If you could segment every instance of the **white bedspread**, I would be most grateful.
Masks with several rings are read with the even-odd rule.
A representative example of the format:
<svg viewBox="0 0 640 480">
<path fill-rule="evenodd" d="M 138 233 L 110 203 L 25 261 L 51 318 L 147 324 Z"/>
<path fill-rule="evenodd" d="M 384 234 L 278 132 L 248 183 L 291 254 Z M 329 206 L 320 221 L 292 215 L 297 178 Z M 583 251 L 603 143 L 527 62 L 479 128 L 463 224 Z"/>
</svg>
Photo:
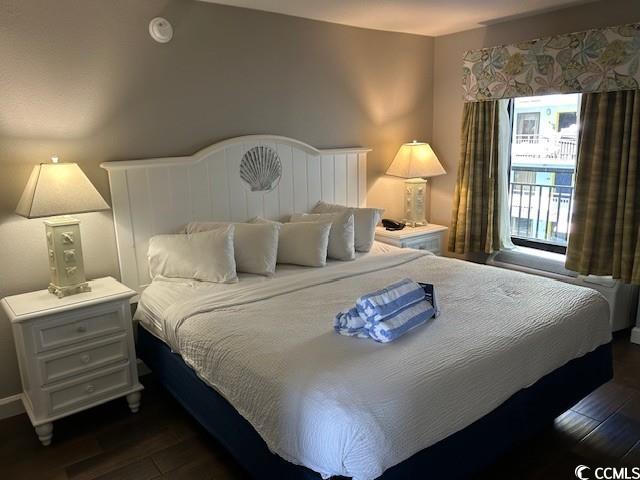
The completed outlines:
<svg viewBox="0 0 640 480">
<path fill-rule="evenodd" d="M 609 310 L 606 301 L 597 292 L 545 278 L 428 255 L 416 251 L 395 250 L 325 269 L 315 269 L 260 282 L 215 289 L 175 286 L 180 293 L 156 321 L 158 330 L 199 376 L 219 392 L 253 425 L 272 451 L 291 462 L 307 466 L 325 476 L 342 475 L 359 480 L 374 479 L 390 467 L 471 424 L 500 405 L 514 393 L 568 362 L 610 341 Z M 406 277 L 436 285 L 441 316 L 389 345 L 337 335 L 332 330 L 332 317 L 359 296 Z"/>
</svg>

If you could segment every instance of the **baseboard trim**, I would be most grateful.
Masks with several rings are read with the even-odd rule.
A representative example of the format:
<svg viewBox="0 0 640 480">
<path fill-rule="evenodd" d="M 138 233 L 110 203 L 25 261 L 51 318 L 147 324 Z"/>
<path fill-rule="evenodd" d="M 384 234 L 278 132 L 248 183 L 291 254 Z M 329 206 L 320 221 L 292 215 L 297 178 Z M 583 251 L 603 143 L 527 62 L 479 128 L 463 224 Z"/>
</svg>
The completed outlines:
<svg viewBox="0 0 640 480">
<path fill-rule="evenodd" d="M 18 394 L 0 399 L 0 419 L 8 418 L 17 415 L 21 414 L 25 412 L 24 406 L 22 400 L 22 394 Z"/>
<path fill-rule="evenodd" d="M 632 329 L 631 334 L 630 341 L 635 344 L 640 344 L 640 327 L 637 326 Z"/>
</svg>

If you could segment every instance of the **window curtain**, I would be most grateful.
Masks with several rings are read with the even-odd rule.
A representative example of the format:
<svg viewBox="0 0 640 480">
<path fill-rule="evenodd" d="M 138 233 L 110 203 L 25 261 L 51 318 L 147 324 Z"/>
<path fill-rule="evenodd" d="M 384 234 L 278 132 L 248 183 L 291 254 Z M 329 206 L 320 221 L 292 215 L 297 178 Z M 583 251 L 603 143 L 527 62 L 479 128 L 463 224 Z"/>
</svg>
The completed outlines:
<svg viewBox="0 0 640 480">
<path fill-rule="evenodd" d="M 512 125 L 512 121 L 511 116 L 513 101 L 512 99 L 499 101 L 499 136 L 498 157 L 499 161 L 498 174 L 499 196 L 499 205 L 501 205 L 499 212 L 499 228 L 500 250 L 510 250 L 516 248 L 511 239 L 511 213 L 509 207 L 509 186 L 511 145 Z"/>
<path fill-rule="evenodd" d="M 481 252 L 492 253 L 500 248 L 499 226 L 500 222 L 499 202 L 500 192 L 498 180 L 500 134 L 500 101 L 486 101 L 469 103 L 464 105 L 461 141 L 461 155 L 459 163 L 448 248 L 453 252 L 461 254 Z"/>
<path fill-rule="evenodd" d="M 582 274 L 609 275 L 626 283 L 640 284 L 640 89 L 605 93 L 591 93 L 583 95 L 581 109 L 581 130 L 579 143 L 574 210 L 567 251 L 566 267 Z"/>
</svg>

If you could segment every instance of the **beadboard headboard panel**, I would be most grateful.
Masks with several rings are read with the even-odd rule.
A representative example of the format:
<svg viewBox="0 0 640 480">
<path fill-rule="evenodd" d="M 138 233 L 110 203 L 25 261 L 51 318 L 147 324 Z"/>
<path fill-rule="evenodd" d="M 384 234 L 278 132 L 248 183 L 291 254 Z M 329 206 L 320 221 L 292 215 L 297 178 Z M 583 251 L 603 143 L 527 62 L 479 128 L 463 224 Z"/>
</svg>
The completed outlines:
<svg viewBox="0 0 640 480">
<path fill-rule="evenodd" d="M 121 277 L 123 283 L 140 293 L 150 281 L 147 260 L 147 247 L 149 238 L 156 234 L 176 232 L 190 221 L 245 221 L 256 216 L 280 220 L 295 212 L 308 212 L 318 200 L 350 206 L 366 206 L 366 160 L 369 149 L 359 148 L 318 149 L 294 139 L 270 135 L 250 135 L 229 139 L 212 145 L 190 156 L 111 162 L 106 162 L 100 165 L 108 171 Z M 276 151 L 280 159 L 282 168 L 280 180 L 275 188 L 269 192 L 251 191 L 240 178 L 240 162 L 246 151 L 257 146 L 268 146 Z"/>
</svg>

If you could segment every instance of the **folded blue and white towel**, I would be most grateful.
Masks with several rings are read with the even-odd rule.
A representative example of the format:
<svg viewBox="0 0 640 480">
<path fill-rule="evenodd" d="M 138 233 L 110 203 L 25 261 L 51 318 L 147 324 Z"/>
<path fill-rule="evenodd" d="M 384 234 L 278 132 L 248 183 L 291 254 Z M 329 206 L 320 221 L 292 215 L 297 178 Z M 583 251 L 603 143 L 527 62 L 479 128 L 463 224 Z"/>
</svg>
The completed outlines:
<svg viewBox="0 0 640 480">
<path fill-rule="evenodd" d="M 424 323 L 434 316 L 435 310 L 431 304 L 424 299 L 402 309 L 384 320 L 370 324 L 365 327 L 369 337 L 378 342 L 385 343 L 392 341 L 416 327 Z"/>
<path fill-rule="evenodd" d="M 392 341 L 408 331 L 425 322 L 439 313 L 435 304 L 435 291 L 432 285 L 426 284 L 418 284 L 409 279 L 404 279 L 385 288 L 359 298 L 356 302 L 356 306 L 340 313 L 335 317 L 334 328 L 339 334 L 364 338 L 370 338 L 383 343 Z"/>
<path fill-rule="evenodd" d="M 374 322 L 379 321 L 412 304 L 425 298 L 425 291 L 419 284 L 410 279 L 406 278 L 402 280 L 377 291 L 364 295 L 357 299 L 356 303 L 356 307 L 361 316 L 368 322 Z"/>
<path fill-rule="evenodd" d="M 360 316 L 356 307 L 350 309 L 339 313 L 335 318 L 334 325 L 334 329 L 339 333 L 346 336 L 355 336 L 361 338 L 368 338 L 369 335 L 365 329 L 365 320 Z"/>
</svg>

